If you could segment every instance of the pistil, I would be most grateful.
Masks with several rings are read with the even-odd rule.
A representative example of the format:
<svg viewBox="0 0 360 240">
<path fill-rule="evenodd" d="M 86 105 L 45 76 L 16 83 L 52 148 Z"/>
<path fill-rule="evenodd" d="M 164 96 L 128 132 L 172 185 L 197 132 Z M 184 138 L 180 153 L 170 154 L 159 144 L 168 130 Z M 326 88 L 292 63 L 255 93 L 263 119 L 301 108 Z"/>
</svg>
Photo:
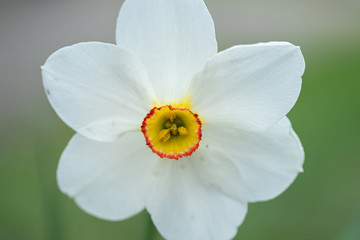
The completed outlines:
<svg viewBox="0 0 360 240">
<path fill-rule="evenodd" d="M 170 129 L 172 135 L 177 135 L 178 134 L 177 125 L 176 124 L 172 124 L 171 128 Z"/>
</svg>

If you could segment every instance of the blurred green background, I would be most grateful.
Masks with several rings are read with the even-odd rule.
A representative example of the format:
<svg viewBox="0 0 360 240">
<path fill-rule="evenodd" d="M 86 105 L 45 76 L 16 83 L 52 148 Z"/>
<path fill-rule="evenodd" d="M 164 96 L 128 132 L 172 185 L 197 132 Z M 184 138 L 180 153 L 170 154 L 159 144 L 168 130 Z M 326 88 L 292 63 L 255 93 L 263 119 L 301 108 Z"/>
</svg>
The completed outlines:
<svg viewBox="0 0 360 240">
<path fill-rule="evenodd" d="M 304 171 L 290 188 L 278 198 L 267 202 L 249 204 L 248 214 L 235 239 L 300 240 L 306 239 L 327 240 L 360 240 L 360 234 L 360 29 L 360 0 L 332 1 L 301 1 L 257 0 L 253 1 L 217 0 L 206 0 L 215 22 L 220 50 L 238 44 L 277 40 L 288 41 L 301 46 L 306 62 L 306 71 L 303 77 L 303 87 L 299 100 L 289 115 L 295 129 L 302 141 L 306 155 Z M 0 6 L 0 239 L 18 240 L 66 239 L 70 240 L 87 239 L 149 239 L 149 216 L 144 212 L 128 220 L 120 222 L 109 222 L 100 220 L 88 215 L 79 209 L 72 200 L 59 192 L 56 182 L 55 175 L 58 160 L 62 151 L 74 132 L 59 119 L 51 108 L 42 89 L 40 66 L 52 52 L 61 47 L 83 41 L 95 40 L 114 43 L 116 17 L 122 1 L 71 0 L 2 0 Z M 153 239 L 162 239 L 155 231 Z"/>
</svg>

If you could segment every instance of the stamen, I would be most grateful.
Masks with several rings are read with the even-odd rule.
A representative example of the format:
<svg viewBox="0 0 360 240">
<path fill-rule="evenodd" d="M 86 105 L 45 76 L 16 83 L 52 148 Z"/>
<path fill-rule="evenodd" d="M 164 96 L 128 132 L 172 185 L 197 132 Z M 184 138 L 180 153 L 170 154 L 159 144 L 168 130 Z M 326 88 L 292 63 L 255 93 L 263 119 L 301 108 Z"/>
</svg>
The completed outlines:
<svg viewBox="0 0 360 240">
<path fill-rule="evenodd" d="M 188 132 L 186 128 L 184 127 L 180 127 L 177 129 L 180 135 L 180 136 L 184 136 L 188 134 Z"/>
<path fill-rule="evenodd" d="M 165 117 L 171 121 L 169 122 L 173 122 L 176 117 L 176 114 L 172 111 L 168 111 L 170 112 L 167 112 L 165 116 L 167 116 Z"/>
<path fill-rule="evenodd" d="M 170 133 L 170 129 L 164 129 L 160 131 L 159 136 L 159 141 L 163 143 L 169 140 L 171 136 Z"/>
<path fill-rule="evenodd" d="M 168 120 L 165 124 L 165 128 L 170 128 L 172 125 L 173 124 L 169 121 Z"/>
</svg>

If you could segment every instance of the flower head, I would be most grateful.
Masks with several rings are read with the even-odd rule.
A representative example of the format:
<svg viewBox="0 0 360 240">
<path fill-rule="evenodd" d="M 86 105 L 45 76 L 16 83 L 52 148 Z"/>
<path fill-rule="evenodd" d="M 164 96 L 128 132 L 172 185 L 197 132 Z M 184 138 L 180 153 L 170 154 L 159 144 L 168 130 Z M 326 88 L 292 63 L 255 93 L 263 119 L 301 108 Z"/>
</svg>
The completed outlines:
<svg viewBox="0 0 360 240">
<path fill-rule="evenodd" d="M 97 42 L 82 43 L 60 49 L 49 57 L 42 68 L 43 81 L 50 102 L 61 119 L 77 132 L 64 151 L 59 162 L 57 177 L 60 190 L 72 197 L 83 210 L 102 219 L 121 220 L 129 217 L 146 208 L 160 233 L 167 239 L 228 239 L 233 237 L 246 214 L 248 202 L 268 200 L 279 195 L 290 185 L 302 169 L 304 157 L 303 149 L 286 116 L 297 100 L 301 86 L 301 78 L 305 66 L 303 57 L 299 48 L 287 42 L 273 42 L 250 45 L 239 45 L 218 53 L 213 22 L 203 0 L 126 0 L 120 11 L 116 31 L 116 45 Z"/>
</svg>

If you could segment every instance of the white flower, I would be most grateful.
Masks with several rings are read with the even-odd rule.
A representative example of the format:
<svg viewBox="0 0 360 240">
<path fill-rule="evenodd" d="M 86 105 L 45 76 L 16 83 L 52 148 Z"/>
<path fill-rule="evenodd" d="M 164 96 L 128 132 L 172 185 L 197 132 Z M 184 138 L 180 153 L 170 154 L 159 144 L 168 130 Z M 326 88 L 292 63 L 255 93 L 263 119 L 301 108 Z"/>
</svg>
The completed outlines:
<svg viewBox="0 0 360 240">
<path fill-rule="evenodd" d="M 298 98 L 305 64 L 300 48 L 284 41 L 235 46 L 218 54 L 213 21 L 202 0 L 126 0 L 117 18 L 116 45 L 97 42 L 82 43 L 60 49 L 49 57 L 42 68 L 43 81 L 50 102 L 57 113 L 77 133 L 71 140 L 62 155 L 58 166 L 57 179 L 61 191 L 72 197 L 83 210 L 99 218 L 110 220 L 122 220 L 134 215 L 146 208 L 160 233 L 167 239 L 192 240 L 212 239 L 219 240 L 232 238 L 245 217 L 248 202 L 262 201 L 274 198 L 285 190 L 302 170 L 304 155 L 302 147 L 286 116 Z"/>
</svg>

